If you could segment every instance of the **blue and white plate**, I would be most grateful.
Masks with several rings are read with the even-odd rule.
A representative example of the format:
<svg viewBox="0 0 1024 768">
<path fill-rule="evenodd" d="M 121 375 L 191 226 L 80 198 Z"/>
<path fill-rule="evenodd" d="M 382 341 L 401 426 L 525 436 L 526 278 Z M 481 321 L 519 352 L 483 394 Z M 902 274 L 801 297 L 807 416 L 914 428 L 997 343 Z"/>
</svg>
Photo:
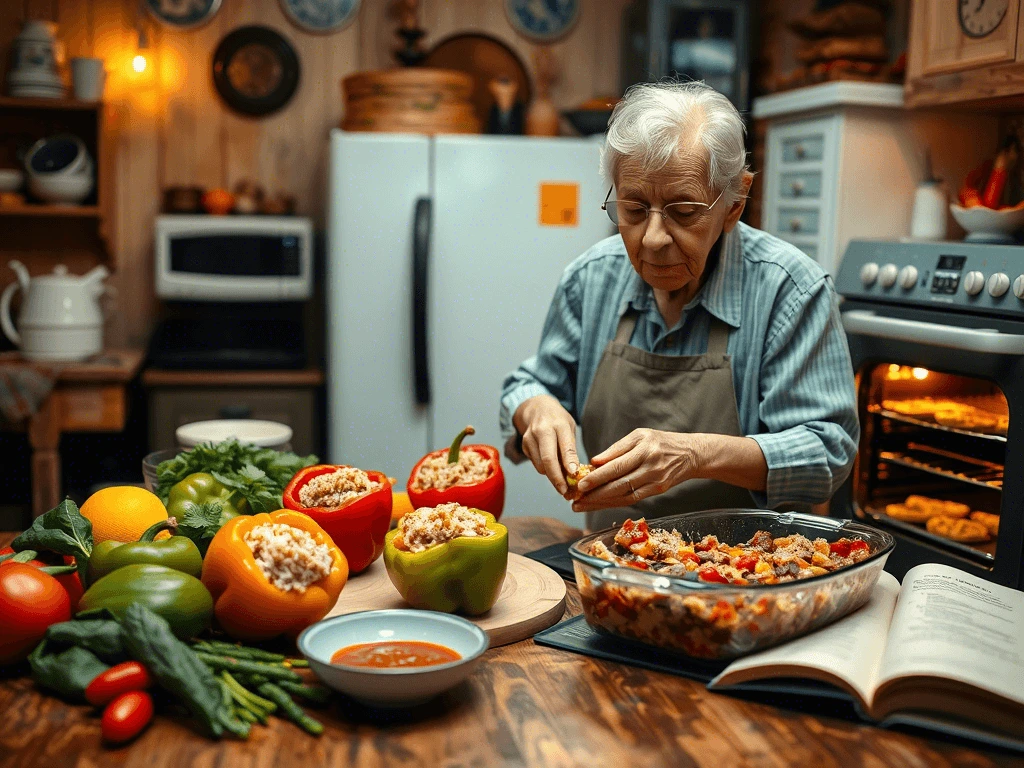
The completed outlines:
<svg viewBox="0 0 1024 768">
<path fill-rule="evenodd" d="M 180 29 L 189 29 L 205 24 L 218 12 L 222 0 L 144 0 L 145 5 L 153 16 L 166 25 Z"/>
<path fill-rule="evenodd" d="M 569 32 L 579 17 L 581 5 L 579 0 L 505 0 L 505 11 L 510 23 L 517 32 L 535 41 L 546 43 L 559 39 Z"/>
<path fill-rule="evenodd" d="M 362 0 L 280 0 L 283 11 L 292 23 L 306 31 L 316 33 L 328 33 L 340 30 L 355 20 Z"/>
</svg>

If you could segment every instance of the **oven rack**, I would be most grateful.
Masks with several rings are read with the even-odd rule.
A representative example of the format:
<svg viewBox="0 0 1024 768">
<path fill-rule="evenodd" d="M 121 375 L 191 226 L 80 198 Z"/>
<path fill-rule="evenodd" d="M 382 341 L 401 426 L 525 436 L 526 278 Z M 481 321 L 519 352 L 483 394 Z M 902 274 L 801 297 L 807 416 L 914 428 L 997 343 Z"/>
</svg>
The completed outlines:
<svg viewBox="0 0 1024 768">
<path fill-rule="evenodd" d="M 1001 491 L 1003 486 L 1004 468 L 1000 465 L 933 447 L 911 442 L 906 445 L 906 451 L 880 451 L 879 456 L 880 460 L 922 471 L 959 482 L 971 484 L 980 487 Z"/>
<path fill-rule="evenodd" d="M 924 526 L 896 519 L 886 515 L 883 508 L 879 509 L 869 505 L 862 508 L 863 512 L 876 522 L 883 524 L 924 539 L 977 561 L 990 565 L 995 561 L 996 539 L 980 544 L 967 544 L 936 535 L 928 531 Z"/>
<path fill-rule="evenodd" d="M 924 428 L 1005 443 L 1007 442 L 1007 437 L 1000 433 L 987 433 L 959 428 L 945 426 L 933 421 L 929 421 L 882 408 L 878 405 L 872 405 L 867 408 L 870 413 L 875 414 L 890 420 Z"/>
</svg>

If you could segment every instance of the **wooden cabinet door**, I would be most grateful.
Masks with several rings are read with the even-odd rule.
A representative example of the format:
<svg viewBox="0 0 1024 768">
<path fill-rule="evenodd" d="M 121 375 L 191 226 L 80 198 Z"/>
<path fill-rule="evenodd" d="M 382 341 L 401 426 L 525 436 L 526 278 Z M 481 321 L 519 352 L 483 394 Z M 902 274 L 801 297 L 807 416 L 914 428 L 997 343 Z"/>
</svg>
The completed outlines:
<svg viewBox="0 0 1024 768">
<path fill-rule="evenodd" d="M 1016 57 L 1020 0 L 1010 0 L 1004 17 L 995 30 L 986 36 L 978 38 L 967 36 L 961 28 L 959 17 L 959 5 L 966 0 L 916 0 L 914 11 L 915 18 L 914 35 L 923 49 L 921 74 L 927 75 L 966 70 L 988 65 L 1014 61 Z"/>
</svg>

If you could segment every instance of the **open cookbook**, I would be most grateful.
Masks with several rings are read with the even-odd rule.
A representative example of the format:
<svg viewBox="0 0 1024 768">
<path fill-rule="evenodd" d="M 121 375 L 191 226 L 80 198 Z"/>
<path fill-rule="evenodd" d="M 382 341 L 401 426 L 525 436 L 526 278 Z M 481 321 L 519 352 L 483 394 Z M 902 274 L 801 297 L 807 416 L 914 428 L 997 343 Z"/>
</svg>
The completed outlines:
<svg viewBox="0 0 1024 768">
<path fill-rule="evenodd" d="M 869 602 L 858 611 L 818 631 L 785 644 L 733 661 L 708 684 L 710 690 L 742 689 L 752 683 L 779 678 L 810 679 L 837 686 L 850 694 L 865 718 L 886 725 L 908 725 L 971 737 L 1019 749 L 1024 729 L 1024 593 L 997 585 L 941 564 L 923 564 L 908 571 L 902 585 L 892 575 L 883 572 Z"/>
</svg>

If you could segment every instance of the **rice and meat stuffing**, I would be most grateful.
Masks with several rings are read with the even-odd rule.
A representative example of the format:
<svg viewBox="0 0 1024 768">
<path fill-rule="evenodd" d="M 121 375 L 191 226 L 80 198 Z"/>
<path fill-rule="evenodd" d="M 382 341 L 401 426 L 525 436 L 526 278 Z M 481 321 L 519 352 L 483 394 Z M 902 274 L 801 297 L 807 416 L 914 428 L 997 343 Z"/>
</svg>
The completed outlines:
<svg viewBox="0 0 1024 768">
<path fill-rule="evenodd" d="M 424 551 L 434 546 L 446 543 L 458 537 L 486 537 L 494 535 L 494 531 L 487 528 L 487 518 L 481 513 L 456 503 L 445 503 L 432 508 L 423 507 L 406 514 L 399 523 L 399 534 L 392 540 L 397 549 L 415 553 Z"/>
<path fill-rule="evenodd" d="M 337 509 L 351 499 L 377 489 L 381 483 L 371 480 L 365 471 L 354 467 L 342 467 L 332 472 L 316 476 L 299 489 L 299 501 L 307 508 Z"/>
<path fill-rule="evenodd" d="M 304 592 L 308 586 L 326 577 L 331 572 L 332 560 L 327 544 L 318 544 L 311 534 L 296 527 L 279 523 L 257 525 L 245 535 L 244 540 L 249 547 L 260 570 L 271 584 L 281 590 Z"/>
<path fill-rule="evenodd" d="M 420 490 L 444 490 L 456 485 L 477 483 L 486 479 L 492 472 L 491 464 L 486 457 L 468 447 L 460 450 L 459 462 L 448 464 L 448 451 L 426 459 L 420 467 L 414 482 L 415 487 Z"/>
</svg>

